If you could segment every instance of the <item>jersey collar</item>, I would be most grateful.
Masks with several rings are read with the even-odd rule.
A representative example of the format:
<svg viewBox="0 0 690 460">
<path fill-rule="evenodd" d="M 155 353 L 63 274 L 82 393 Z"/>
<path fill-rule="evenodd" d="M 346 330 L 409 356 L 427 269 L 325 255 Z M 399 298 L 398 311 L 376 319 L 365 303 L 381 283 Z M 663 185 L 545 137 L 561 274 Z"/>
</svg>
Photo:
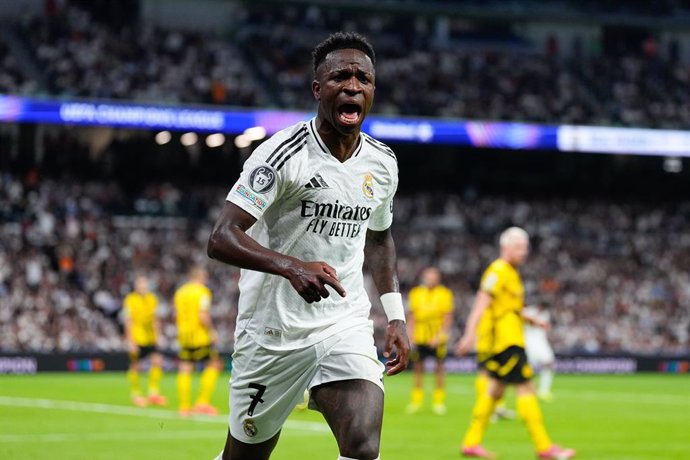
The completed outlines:
<svg viewBox="0 0 690 460">
<path fill-rule="evenodd" d="M 312 118 L 309 122 L 309 129 L 314 139 L 322 152 L 334 158 L 335 157 L 330 151 L 320 136 L 316 127 L 315 118 Z M 347 161 L 358 156 L 362 149 L 363 141 L 363 137 L 360 132 L 357 146 L 351 157 L 346 160 Z"/>
</svg>

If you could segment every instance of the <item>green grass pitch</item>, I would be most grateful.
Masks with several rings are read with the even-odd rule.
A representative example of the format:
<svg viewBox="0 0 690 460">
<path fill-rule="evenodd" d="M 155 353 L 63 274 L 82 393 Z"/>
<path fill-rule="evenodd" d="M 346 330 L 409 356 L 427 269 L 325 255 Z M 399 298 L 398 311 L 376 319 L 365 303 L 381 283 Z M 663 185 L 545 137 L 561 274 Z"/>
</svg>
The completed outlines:
<svg viewBox="0 0 690 460">
<path fill-rule="evenodd" d="M 99 374 L 45 374 L 30 376 L 0 376 L 0 459 L 86 459 L 95 460 L 118 459 L 213 459 L 221 449 L 226 433 L 226 416 L 181 419 L 175 411 L 175 376 L 167 374 L 162 386 L 171 403 L 168 408 L 135 408 L 129 404 L 125 373 Z M 563 376 L 556 377 L 554 402 L 542 405 L 547 426 L 555 441 L 578 450 L 578 458 L 598 460 L 690 459 L 690 378 L 677 375 L 589 376 Z M 386 379 L 387 392 L 381 456 L 385 460 L 439 460 L 459 458 L 458 442 L 467 425 L 473 398 L 473 377 L 455 375 L 448 378 L 448 415 L 435 417 L 428 408 L 417 415 L 406 415 L 403 411 L 408 399 L 412 375 L 406 374 Z M 283 430 L 281 439 L 272 458 L 276 460 L 336 459 L 338 454 L 334 439 L 318 412 L 294 412 Z M 519 421 L 503 421 L 491 425 L 485 440 L 486 447 L 499 453 L 501 459 L 533 459 L 534 455 L 525 429 Z M 223 375 L 214 398 L 215 404 L 227 412 L 227 375 Z"/>
</svg>

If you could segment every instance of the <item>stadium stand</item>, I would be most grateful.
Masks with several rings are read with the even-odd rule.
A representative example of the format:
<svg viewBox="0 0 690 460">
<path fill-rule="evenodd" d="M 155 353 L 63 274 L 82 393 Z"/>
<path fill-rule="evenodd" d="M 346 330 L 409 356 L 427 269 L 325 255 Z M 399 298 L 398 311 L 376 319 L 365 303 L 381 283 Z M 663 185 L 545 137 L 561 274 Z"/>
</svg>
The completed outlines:
<svg viewBox="0 0 690 460">
<path fill-rule="evenodd" d="M 545 300 L 553 306 L 556 322 L 553 340 L 558 353 L 683 353 L 690 344 L 690 325 L 683 306 L 690 302 L 690 276 L 684 268 L 690 265 L 689 204 L 657 205 L 548 199 L 515 200 L 498 197 L 467 198 L 457 194 L 422 193 L 397 198 L 395 233 L 402 289 L 413 287 L 420 270 L 428 264 L 439 265 L 461 302 L 458 319 L 466 315 L 482 269 L 495 255 L 495 236 L 509 224 L 523 225 L 533 236 L 534 253 L 524 270 L 528 301 Z M 78 184 L 41 178 L 34 172 L 23 178 L 4 173 L 0 178 L 0 268 L 0 349 L 21 351 L 124 350 L 116 315 L 138 269 L 149 274 L 162 301 L 161 313 L 167 345 L 171 345 L 175 334 L 171 313 L 171 298 L 175 287 L 183 280 L 185 268 L 194 263 L 207 263 L 204 246 L 227 189 L 217 186 L 186 189 L 168 184 L 151 185 L 134 194 L 114 182 L 96 181 Z M 213 314 L 224 349 L 232 347 L 238 271 L 209 263 L 214 300 Z M 381 311 L 374 309 L 374 318 L 380 330 L 386 323 Z M 201 218 L 188 218 L 190 208 Z"/>
<path fill-rule="evenodd" d="M 603 52 L 601 43 L 586 47 L 579 36 L 564 44 L 551 35 L 544 43 L 535 43 L 506 28 L 466 29 L 466 23 L 450 18 L 444 27 L 448 31 L 440 37 L 435 19 L 376 12 L 354 18 L 341 10 L 312 6 L 245 4 L 239 7 L 231 35 L 224 37 L 208 33 L 166 29 L 142 21 L 125 28 L 95 22 L 87 12 L 71 5 L 56 15 L 41 15 L 21 21 L 17 31 L 34 52 L 36 61 L 46 74 L 50 93 L 59 95 L 168 102 L 210 103 L 243 106 L 267 106 L 312 110 L 310 54 L 313 43 L 334 29 L 356 30 L 368 35 L 377 47 L 379 90 L 375 110 L 379 113 L 555 123 L 676 128 L 690 125 L 690 96 L 686 90 L 690 66 L 678 58 L 677 42 L 661 50 L 652 37 L 612 54 Z M 1 80 L 0 92 L 16 92 L 17 82 Z"/>
</svg>

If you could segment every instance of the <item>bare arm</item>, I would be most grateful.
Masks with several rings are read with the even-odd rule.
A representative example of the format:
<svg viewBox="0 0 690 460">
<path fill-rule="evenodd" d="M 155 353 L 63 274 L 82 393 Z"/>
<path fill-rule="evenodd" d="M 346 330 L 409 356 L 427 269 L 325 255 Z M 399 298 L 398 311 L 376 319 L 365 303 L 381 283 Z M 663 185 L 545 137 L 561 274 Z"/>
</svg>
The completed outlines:
<svg viewBox="0 0 690 460">
<path fill-rule="evenodd" d="M 492 299 L 491 295 L 483 290 L 479 290 L 476 297 L 471 311 L 466 324 L 464 333 L 456 349 L 456 352 L 461 355 L 468 353 L 474 345 L 476 338 L 476 331 L 480 320 L 485 311 L 490 304 Z"/>
<path fill-rule="evenodd" d="M 131 353 L 138 353 L 138 346 L 133 338 L 132 325 L 132 321 L 130 317 L 126 316 L 124 321 L 125 337 L 127 343 L 128 351 Z"/>
<path fill-rule="evenodd" d="M 365 261 L 371 273 L 375 285 L 380 295 L 393 292 L 399 292 L 399 284 L 397 276 L 397 262 L 395 246 L 390 229 L 382 231 L 367 230 L 365 249 Z M 396 351 L 396 357 L 389 360 L 386 364 L 389 368 L 386 375 L 395 375 L 407 367 L 408 357 L 410 346 L 405 323 L 401 320 L 394 320 L 389 322 L 386 331 L 386 337 L 384 353 L 384 357 L 390 357 L 395 345 Z"/>
<path fill-rule="evenodd" d="M 234 204 L 227 201 L 220 215 L 210 236 L 207 248 L 209 257 L 224 263 L 246 269 L 254 270 L 281 276 L 289 280 L 295 290 L 309 303 L 318 301 L 330 295 L 324 285 L 329 285 L 337 291 L 343 297 L 346 293 L 338 281 L 335 270 L 324 262 L 304 262 L 297 259 L 266 248 L 245 233 L 257 221 L 254 217 Z"/>
</svg>

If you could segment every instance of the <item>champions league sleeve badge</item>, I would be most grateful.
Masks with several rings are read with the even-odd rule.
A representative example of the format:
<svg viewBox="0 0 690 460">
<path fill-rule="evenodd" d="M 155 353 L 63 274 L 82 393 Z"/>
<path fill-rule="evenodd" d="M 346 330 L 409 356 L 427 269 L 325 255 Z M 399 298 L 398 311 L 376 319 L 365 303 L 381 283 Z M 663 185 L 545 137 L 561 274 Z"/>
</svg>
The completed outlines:
<svg viewBox="0 0 690 460">
<path fill-rule="evenodd" d="M 277 174 L 274 169 L 267 165 L 264 165 L 257 167 L 250 173 L 249 182 L 250 188 L 257 193 L 263 194 L 271 190 L 275 184 Z"/>
</svg>

